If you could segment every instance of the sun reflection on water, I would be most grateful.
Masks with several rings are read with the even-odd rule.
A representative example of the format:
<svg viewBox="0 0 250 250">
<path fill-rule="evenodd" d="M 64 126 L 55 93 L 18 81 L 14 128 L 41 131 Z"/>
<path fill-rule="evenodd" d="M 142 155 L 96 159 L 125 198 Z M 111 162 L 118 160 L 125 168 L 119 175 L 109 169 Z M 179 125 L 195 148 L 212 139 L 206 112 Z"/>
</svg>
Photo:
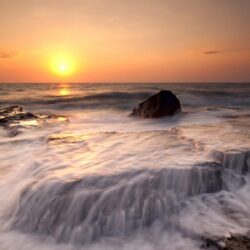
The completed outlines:
<svg viewBox="0 0 250 250">
<path fill-rule="evenodd" d="M 65 86 L 61 86 L 59 90 L 60 97 L 61 96 L 69 96 L 71 93 L 70 89 L 68 88 L 70 87 L 63 85 Z"/>
</svg>

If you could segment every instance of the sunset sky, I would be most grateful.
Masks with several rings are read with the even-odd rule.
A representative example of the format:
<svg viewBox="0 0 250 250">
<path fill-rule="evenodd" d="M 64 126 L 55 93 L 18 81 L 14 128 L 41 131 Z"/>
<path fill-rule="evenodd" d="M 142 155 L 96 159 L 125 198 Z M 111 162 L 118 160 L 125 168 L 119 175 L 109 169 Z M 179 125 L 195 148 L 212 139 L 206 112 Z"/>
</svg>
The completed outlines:
<svg viewBox="0 0 250 250">
<path fill-rule="evenodd" d="M 0 0 L 0 82 L 57 82 L 61 81 L 80 82 L 207 82 L 213 81 L 250 82 L 250 0 L 84 0 Z"/>
</svg>

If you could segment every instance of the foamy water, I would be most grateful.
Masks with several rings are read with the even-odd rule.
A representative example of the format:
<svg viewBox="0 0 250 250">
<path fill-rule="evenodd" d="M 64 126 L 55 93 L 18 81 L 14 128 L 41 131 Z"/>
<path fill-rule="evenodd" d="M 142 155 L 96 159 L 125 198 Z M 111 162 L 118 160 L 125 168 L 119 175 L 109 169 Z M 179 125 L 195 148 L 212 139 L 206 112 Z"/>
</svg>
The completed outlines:
<svg viewBox="0 0 250 250">
<path fill-rule="evenodd" d="M 250 159 L 250 86 L 237 84 L 180 85 L 98 84 L 32 84 L 2 84 L 0 88 L 0 106 L 21 105 L 25 110 L 38 114 L 57 114 L 67 116 L 69 121 L 50 120 L 46 122 L 27 121 L 21 125 L 21 132 L 12 137 L 4 127 L 0 128 L 0 249 L 47 249 L 129 249 L 170 249 L 200 249 L 206 238 L 210 239 L 213 243 L 209 249 L 216 249 L 216 244 L 231 234 L 248 234 L 250 227 L 250 185 L 249 181 Z M 128 115 L 134 106 L 161 89 L 169 89 L 176 93 L 182 104 L 183 113 L 174 117 L 145 121 Z"/>
</svg>

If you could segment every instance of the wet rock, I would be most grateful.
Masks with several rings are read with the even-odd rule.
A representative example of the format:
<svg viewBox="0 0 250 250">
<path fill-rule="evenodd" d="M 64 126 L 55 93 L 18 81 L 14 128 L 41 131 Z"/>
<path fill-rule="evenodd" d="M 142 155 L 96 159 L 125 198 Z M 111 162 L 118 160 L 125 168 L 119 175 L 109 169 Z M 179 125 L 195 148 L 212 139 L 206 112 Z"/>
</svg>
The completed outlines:
<svg viewBox="0 0 250 250">
<path fill-rule="evenodd" d="M 31 119 L 39 118 L 33 114 L 29 112 L 21 112 L 23 113 L 19 113 L 8 116 L 0 119 L 0 124 L 5 124 L 10 123 L 16 121 Z"/>
<path fill-rule="evenodd" d="M 24 112 L 22 107 L 18 106 L 8 106 L 10 107 L 0 108 L 0 125 L 5 126 L 14 122 L 17 122 L 23 120 L 34 119 L 38 117 L 29 112 Z"/>
<path fill-rule="evenodd" d="M 39 119 L 43 121 L 43 122 L 48 124 L 52 124 L 60 122 L 69 122 L 69 121 L 68 117 L 67 117 L 63 115 L 53 115 L 49 114 L 51 115 L 37 115 Z"/>
<path fill-rule="evenodd" d="M 30 112 L 24 112 L 22 107 L 18 106 L 10 106 L 8 107 L 0 108 L 0 126 L 2 126 L 5 130 L 8 136 L 13 137 L 21 133 L 26 129 L 33 127 L 37 127 L 42 125 L 51 124 L 55 124 L 61 122 L 68 122 L 68 118 L 64 116 L 60 115 L 46 115 L 34 114 Z"/>
<path fill-rule="evenodd" d="M 0 117 L 5 116 L 13 115 L 19 113 L 21 113 L 23 111 L 22 107 L 18 106 L 10 106 L 6 108 L 0 108 Z"/>
<path fill-rule="evenodd" d="M 225 243 L 226 245 L 224 249 L 225 250 L 249 250 L 250 248 L 250 238 L 243 236 L 237 236 L 229 238 L 228 238 Z"/>
<path fill-rule="evenodd" d="M 179 100 L 178 99 L 171 91 L 167 90 L 161 90 L 160 92 L 152 96 L 145 101 L 139 104 L 139 106 L 133 110 L 131 115 L 143 117 L 141 118 L 158 118 L 166 116 L 171 116 L 180 112 L 181 112 L 181 105 Z"/>
<path fill-rule="evenodd" d="M 12 222 L 12 227 L 27 233 L 34 233 L 53 236 L 59 242 L 65 242 L 70 241 L 76 244 L 86 243 L 105 236 L 125 236 L 130 235 L 133 231 L 145 229 L 151 226 L 160 219 L 164 226 L 169 226 L 169 216 L 177 210 L 181 200 L 185 201 L 188 197 L 197 195 L 202 193 L 217 192 L 221 190 L 221 180 L 216 168 L 217 167 L 204 166 L 200 167 L 179 169 L 173 168 L 152 170 L 146 169 L 122 172 L 115 175 L 106 175 L 86 176 L 76 180 L 68 181 L 61 180 L 51 183 L 47 183 L 43 180 L 34 183 L 23 191 L 18 208 L 15 212 Z M 74 232 L 78 232 L 76 237 Z M 64 230 L 60 230 L 63 226 Z"/>
<path fill-rule="evenodd" d="M 217 249 L 215 250 L 222 250 L 225 248 L 221 245 L 225 245 L 222 241 L 221 243 L 221 239 L 204 239 L 204 243 L 199 247 L 202 249 L 213 250 Z"/>
<path fill-rule="evenodd" d="M 229 169 L 235 172 L 236 173 L 244 175 L 249 173 L 250 171 L 250 151 L 248 150 L 241 152 L 240 150 L 238 151 L 232 151 L 224 152 L 214 151 L 212 155 L 219 160 L 222 164 L 224 168 Z"/>
</svg>

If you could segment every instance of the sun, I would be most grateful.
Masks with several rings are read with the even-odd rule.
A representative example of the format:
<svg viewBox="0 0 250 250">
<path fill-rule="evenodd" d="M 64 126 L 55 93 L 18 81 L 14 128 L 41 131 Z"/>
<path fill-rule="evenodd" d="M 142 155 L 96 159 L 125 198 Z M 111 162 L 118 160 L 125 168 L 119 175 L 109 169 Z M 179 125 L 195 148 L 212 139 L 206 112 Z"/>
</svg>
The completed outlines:
<svg viewBox="0 0 250 250">
<path fill-rule="evenodd" d="M 75 64 L 73 58 L 67 55 L 55 55 L 51 60 L 51 68 L 53 72 L 54 73 L 58 75 L 64 76 L 68 76 L 72 74 L 75 70 Z"/>
</svg>

